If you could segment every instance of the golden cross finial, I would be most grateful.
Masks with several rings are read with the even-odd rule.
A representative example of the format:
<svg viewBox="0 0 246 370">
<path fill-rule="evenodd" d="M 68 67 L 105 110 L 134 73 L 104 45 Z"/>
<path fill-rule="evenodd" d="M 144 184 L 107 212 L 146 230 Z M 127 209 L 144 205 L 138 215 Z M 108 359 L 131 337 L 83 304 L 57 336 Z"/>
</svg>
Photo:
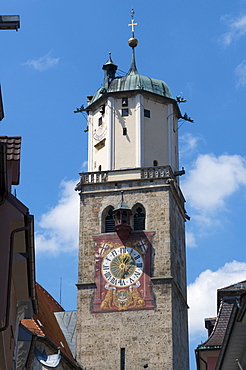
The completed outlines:
<svg viewBox="0 0 246 370">
<path fill-rule="evenodd" d="M 138 23 L 134 23 L 134 19 L 132 19 L 131 22 L 132 23 L 127 25 L 132 27 L 132 33 L 134 33 L 134 26 L 138 25 L 136 24 Z"/>
<path fill-rule="evenodd" d="M 129 24 L 127 25 L 132 27 L 132 34 L 134 38 L 134 26 L 138 25 L 136 24 L 138 23 L 134 23 L 134 18 L 133 20 L 134 14 L 135 13 L 133 8 L 132 8 L 131 12 L 131 16 L 132 20 L 131 18 L 131 24 Z"/>
</svg>

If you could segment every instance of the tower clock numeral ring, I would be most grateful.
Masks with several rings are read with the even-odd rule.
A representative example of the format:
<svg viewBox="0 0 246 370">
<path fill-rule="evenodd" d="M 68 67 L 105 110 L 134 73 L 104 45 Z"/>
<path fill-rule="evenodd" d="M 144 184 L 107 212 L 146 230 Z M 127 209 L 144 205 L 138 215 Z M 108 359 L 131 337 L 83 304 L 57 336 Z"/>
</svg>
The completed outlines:
<svg viewBox="0 0 246 370">
<path fill-rule="evenodd" d="M 114 286 L 119 287 L 129 286 L 136 283 L 136 282 L 141 276 L 143 272 L 144 266 L 143 260 L 141 254 L 133 248 L 127 247 L 119 247 L 110 251 L 104 258 L 102 262 L 101 269 L 102 275 L 106 282 Z"/>
</svg>

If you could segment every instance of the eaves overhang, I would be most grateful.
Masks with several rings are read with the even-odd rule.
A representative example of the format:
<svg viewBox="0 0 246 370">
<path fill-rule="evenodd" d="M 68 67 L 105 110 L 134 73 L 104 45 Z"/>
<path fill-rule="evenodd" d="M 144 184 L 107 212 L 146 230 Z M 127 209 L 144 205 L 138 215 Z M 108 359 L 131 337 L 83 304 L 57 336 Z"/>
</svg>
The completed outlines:
<svg viewBox="0 0 246 370">
<path fill-rule="evenodd" d="M 216 350 L 221 349 L 221 345 L 207 346 L 206 346 L 200 345 L 202 346 L 198 346 L 195 350 L 196 352 L 202 350 Z"/>
<path fill-rule="evenodd" d="M 141 90 L 136 89 L 134 90 L 114 91 L 105 92 L 102 94 L 98 93 L 104 88 L 99 88 L 101 89 L 98 89 L 95 95 L 99 96 L 95 99 L 93 99 L 93 102 L 86 107 L 85 110 L 88 113 L 94 109 L 98 106 L 106 99 L 109 97 L 119 96 L 123 94 L 123 93 L 130 94 L 130 93 L 135 94 L 144 94 L 142 95 L 148 94 L 157 99 L 162 99 L 163 103 L 172 104 L 174 105 L 175 109 L 177 112 L 178 119 L 183 117 L 182 116 L 182 115 L 178 104 L 176 100 L 172 98 L 160 95 L 143 89 Z"/>
</svg>

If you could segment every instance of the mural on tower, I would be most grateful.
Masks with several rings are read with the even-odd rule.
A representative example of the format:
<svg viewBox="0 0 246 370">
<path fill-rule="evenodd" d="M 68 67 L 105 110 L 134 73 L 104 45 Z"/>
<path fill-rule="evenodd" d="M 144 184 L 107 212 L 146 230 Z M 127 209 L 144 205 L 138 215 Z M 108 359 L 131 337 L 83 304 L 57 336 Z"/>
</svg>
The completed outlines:
<svg viewBox="0 0 246 370">
<path fill-rule="evenodd" d="M 127 239 L 120 239 L 117 234 L 92 236 L 95 243 L 95 280 L 97 288 L 95 294 L 92 312 L 108 312 L 132 310 L 137 310 L 152 309 L 155 307 L 151 288 L 150 273 L 152 249 L 151 240 L 155 232 L 138 232 L 130 235 Z"/>
</svg>

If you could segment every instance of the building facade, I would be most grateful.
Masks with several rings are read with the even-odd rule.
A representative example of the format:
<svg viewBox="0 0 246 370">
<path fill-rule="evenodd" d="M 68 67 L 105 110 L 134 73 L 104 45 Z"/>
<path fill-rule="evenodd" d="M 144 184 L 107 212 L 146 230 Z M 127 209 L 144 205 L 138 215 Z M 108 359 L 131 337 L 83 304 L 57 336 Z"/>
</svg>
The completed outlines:
<svg viewBox="0 0 246 370">
<path fill-rule="evenodd" d="M 246 336 L 246 281 L 242 281 L 235 284 L 217 290 L 217 318 L 205 318 L 205 326 L 208 330 L 208 339 L 203 343 L 198 345 L 195 351 L 197 366 L 197 370 L 241 370 L 246 368 L 246 348 L 245 344 Z"/>
<path fill-rule="evenodd" d="M 33 314 L 37 312 L 37 302 L 35 288 L 35 267 L 34 244 L 34 220 L 33 216 L 29 214 L 29 209 L 12 194 L 12 185 L 19 185 L 20 169 L 20 159 L 21 137 L 13 137 L 1 136 L 0 141 L 0 245 L 1 266 L 0 273 L 0 369 L 10 370 L 13 369 L 23 369 L 23 364 L 26 361 L 30 347 L 22 339 L 20 327 L 20 321 L 25 318 L 31 318 Z"/>
<path fill-rule="evenodd" d="M 188 369 L 188 341 L 186 284 L 185 221 L 187 217 L 184 206 L 185 201 L 179 186 L 179 176 L 184 171 L 179 171 L 178 150 L 178 120 L 181 116 L 177 100 L 173 98 L 167 84 L 163 81 L 140 75 L 136 67 L 135 48 L 138 42 L 134 35 L 135 20 L 131 19 L 132 35 L 128 42 L 132 50 L 132 59 L 129 71 L 125 77 L 116 77 L 117 66 L 113 62 L 110 55 L 108 61 L 103 65 L 104 75 L 104 84 L 93 96 L 89 96 L 86 111 L 88 115 L 88 172 L 82 173 L 80 181 L 76 188 L 79 192 L 81 201 L 80 216 L 80 234 L 77 311 L 77 361 L 87 369 L 171 369 Z"/>
</svg>

